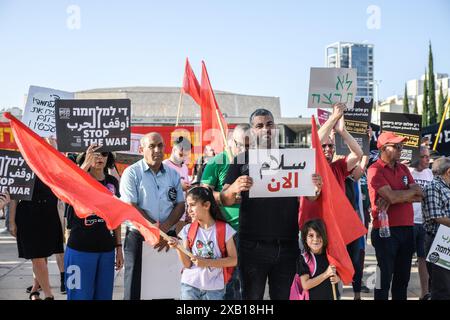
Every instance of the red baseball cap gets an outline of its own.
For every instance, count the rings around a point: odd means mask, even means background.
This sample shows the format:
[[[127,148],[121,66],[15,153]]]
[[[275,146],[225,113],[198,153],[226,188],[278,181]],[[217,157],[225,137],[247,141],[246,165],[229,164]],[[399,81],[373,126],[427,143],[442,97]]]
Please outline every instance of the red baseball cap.
[[[386,132],[382,132],[378,138],[377,143],[377,148],[379,149],[385,145],[386,144],[391,143],[395,144],[404,142],[408,138],[395,135],[394,133],[389,131],[384,131]]]

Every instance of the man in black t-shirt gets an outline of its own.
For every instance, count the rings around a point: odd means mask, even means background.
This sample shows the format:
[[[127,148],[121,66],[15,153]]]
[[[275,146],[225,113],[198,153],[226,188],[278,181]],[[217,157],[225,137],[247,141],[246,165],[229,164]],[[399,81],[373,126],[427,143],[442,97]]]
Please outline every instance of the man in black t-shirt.
[[[229,168],[221,196],[222,204],[226,206],[241,202],[239,221],[239,234],[240,238],[238,254],[239,267],[241,271],[242,289],[242,296],[244,300],[263,300],[267,279],[269,282],[270,299],[283,300],[289,299],[290,288],[296,271],[296,262],[299,256],[298,233],[298,209],[299,203],[297,197],[272,198],[249,198],[249,190],[254,183],[249,176],[248,151],[238,155],[233,161]],[[273,115],[267,109],[257,109],[250,117],[250,124],[253,135],[253,140],[258,148],[267,149],[274,148],[277,137],[274,133],[275,125]]]

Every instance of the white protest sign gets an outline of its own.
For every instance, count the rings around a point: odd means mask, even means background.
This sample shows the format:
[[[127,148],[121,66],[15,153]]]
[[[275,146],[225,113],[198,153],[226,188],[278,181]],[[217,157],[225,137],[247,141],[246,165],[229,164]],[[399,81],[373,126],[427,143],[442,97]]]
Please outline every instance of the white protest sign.
[[[450,228],[446,226],[440,225],[429,252],[426,261],[437,265],[446,269],[450,270]]]
[[[171,249],[167,252],[163,251],[159,252],[144,242],[142,249],[141,298],[142,300],[159,299],[179,299],[181,292],[181,275],[182,265],[175,249]]]
[[[357,84],[356,69],[346,68],[311,68],[310,73],[310,78],[308,100],[308,108],[331,108],[334,103],[340,102],[346,104],[347,108],[349,109],[353,108],[354,100],[356,94]]]
[[[253,181],[253,185],[250,190],[249,198],[282,197],[315,196],[315,188],[312,182],[312,176],[315,172],[315,149],[299,148],[301,149],[249,149],[249,174]]]
[[[48,137],[52,136],[56,138],[55,113],[55,101],[61,99],[74,99],[74,93],[36,86],[30,86],[24,111],[22,122],[37,134],[42,137]]]

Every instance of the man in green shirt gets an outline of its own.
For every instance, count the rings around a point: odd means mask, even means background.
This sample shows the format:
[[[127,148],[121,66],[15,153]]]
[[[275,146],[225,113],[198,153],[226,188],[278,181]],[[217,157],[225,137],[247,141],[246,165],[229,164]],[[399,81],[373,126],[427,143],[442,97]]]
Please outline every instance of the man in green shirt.
[[[217,155],[211,160],[208,163],[204,169],[201,179],[201,184],[209,187],[213,189],[215,199],[221,208],[223,215],[228,223],[237,231],[239,231],[239,216],[240,204],[235,204],[231,206],[222,206],[222,203],[220,195],[223,188],[228,169],[230,164],[230,160],[247,149],[249,145],[249,132],[250,126],[247,124],[240,124],[235,127],[231,137],[228,142],[229,148],[231,152],[231,157],[226,150]],[[225,298],[227,300],[241,300],[239,272],[237,267],[229,284],[227,284]],[[236,233],[235,241],[239,240]]]

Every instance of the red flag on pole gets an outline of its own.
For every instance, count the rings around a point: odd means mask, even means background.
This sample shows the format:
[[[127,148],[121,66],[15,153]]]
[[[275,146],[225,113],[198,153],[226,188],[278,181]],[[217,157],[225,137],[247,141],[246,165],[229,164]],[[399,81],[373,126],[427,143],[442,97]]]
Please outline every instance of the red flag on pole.
[[[137,227],[147,242],[153,245],[159,242],[160,231],[142,216],[137,209],[117,198],[100,183],[47,143],[17,119],[9,113],[5,113],[4,117],[10,120],[11,126],[15,140],[22,155],[33,172],[48,186],[59,199],[73,206],[78,217],[84,218],[94,213],[104,219],[108,228],[112,230],[118,227],[122,222],[129,220]]]
[[[188,58],[186,58],[185,71],[183,82],[183,92],[190,95],[193,99],[198,105],[201,105],[201,101],[200,86],[198,81],[190,65]]]
[[[202,61],[201,95],[201,106],[202,136],[202,146],[203,150],[206,145],[210,145],[214,150],[216,154],[222,152],[225,147],[225,142],[228,132],[228,125],[224,118],[222,113],[220,110],[215,97],[209,78],[204,61]]]
[[[338,183],[322,151],[321,144],[319,140],[315,119],[313,115],[312,120],[312,146],[316,152],[316,171],[322,177],[323,185],[320,197],[316,201],[312,202],[302,196],[300,204],[299,223],[300,227],[308,220],[319,218],[323,220],[326,226],[328,241],[327,255],[330,264],[335,265],[338,273],[344,284],[348,284],[352,282],[354,271],[351,260],[347,251],[346,245],[366,234],[367,231],[348,200],[344,192]]]

